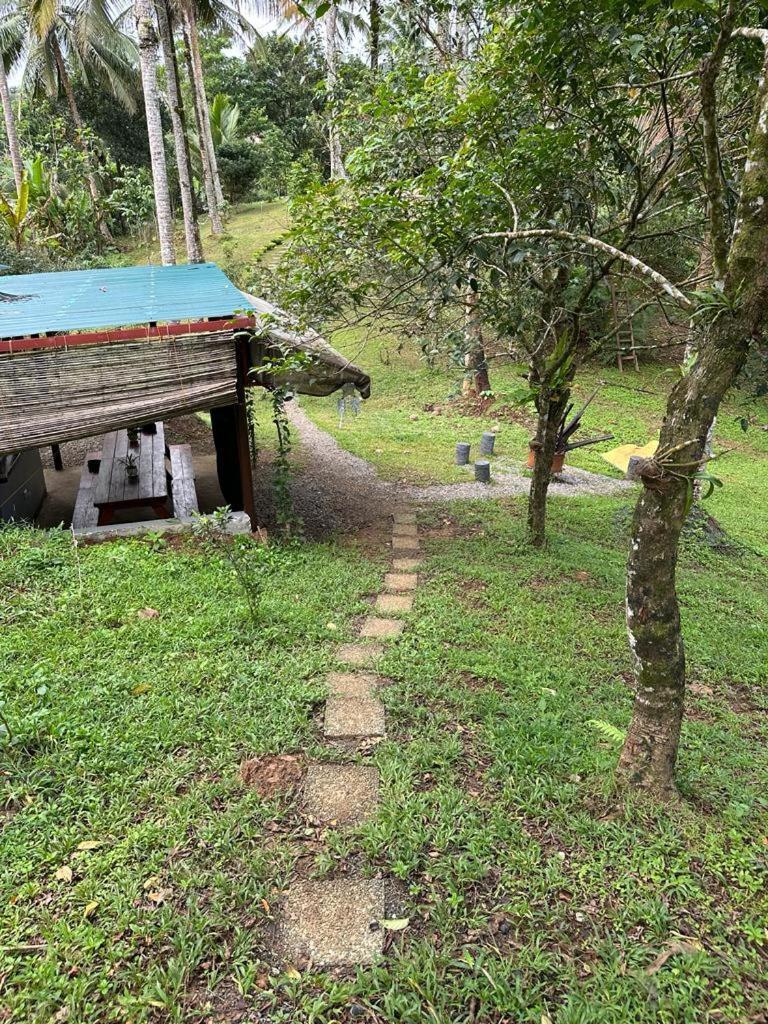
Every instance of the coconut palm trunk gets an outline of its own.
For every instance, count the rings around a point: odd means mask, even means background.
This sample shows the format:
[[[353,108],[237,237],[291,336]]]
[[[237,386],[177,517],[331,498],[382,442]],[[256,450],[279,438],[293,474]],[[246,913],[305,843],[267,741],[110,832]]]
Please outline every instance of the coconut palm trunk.
[[[173,235],[173,220],[168,181],[156,72],[159,56],[159,43],[154,21],[152,0],[134,0],[134,15],[138,34],[139,54],[152,172],[158,233],[162,264],[167,265],[175,263]]]
[[[381,42],[381,7],[380,0],[369,0],[369,59],[371,72],[376,75],[379,69]]]
[[[188,71],[195,109],[204,177],[208,178],[206,189],[213,233],[220,234],[222,230],[220,212],[224,205],[224,198],[218,168],[211,129],[209,107],[205,87],[196,16],[192,0],[182,0],[181,7],[183,28]]]
[[[328,96],[328,130],[330,165],[330,174],[332,179],[346,179],[346,173],[343,161],[340,136],[338,124],[339,90],[338,61],[338,5],[332,2],[323,18],[323,26],[326,67],[326,84]]]
[[[3,59],[0,56],[0,101],[2,105],[9,153],[12,165],[17,193],[20,193],[24,174],[24,170],[18,136],[16,129],[15,118]]]
[[[76,144],[86,158],[86,180],[99,231],[106,241],[112,242],[112,235],[104,218],[101,206],[101,198],[99,186],[92,165],[92,155],[89,149],[85,135],[84,124],[76,100],[73,87],[56,33],[52,32],[50,36],[50,44],[60,81],[75,129]]]
[[[184,107],[181,93],[178,67],[174,44],[171,14],[167,0],[156,0],[155,6],[166,71],[168,103],[172,125],[183,217],[187,257],[190,263],[199,263],[203,261],[203,256],[193,184],[193,178]]]

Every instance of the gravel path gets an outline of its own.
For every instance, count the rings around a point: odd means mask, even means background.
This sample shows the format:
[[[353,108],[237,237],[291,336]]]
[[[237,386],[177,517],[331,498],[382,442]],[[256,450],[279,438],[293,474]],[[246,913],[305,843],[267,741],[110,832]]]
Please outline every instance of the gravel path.
[[[530,481],[517,466],[500,459],[493,463],[494,481],[490,486],[474,482],[416,487],[381,480],[371,464],[343,449],[333,437],[315,425],[297,404],[293,402],[287,406],[290,421],[301,441],[301,463],[292,480],[291,487],[295,510],[303,520],[309,533],[315,534],[356,529],[389,514],[396,505],[406,502],[439,502],[458,499],[488,499],[528,493]],[[613,495],[634,487],[632,483],[570,467],[550,484],[550,493],[558,496]],[[256,498],[265,505],[271,504],[268,492],[268,472]]]

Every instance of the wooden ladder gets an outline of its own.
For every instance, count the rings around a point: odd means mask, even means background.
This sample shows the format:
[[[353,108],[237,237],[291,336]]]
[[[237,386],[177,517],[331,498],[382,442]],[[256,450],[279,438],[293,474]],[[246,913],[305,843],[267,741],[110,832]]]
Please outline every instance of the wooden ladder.
[[[628,362],[634,365],[635,370],[639,370],[639,365],[630,306],[629,301],[625,292],[619,299],[614,283],[610,281],[612,307],[616,345],[617,364],[620,371],[624,372],[624,362]]]

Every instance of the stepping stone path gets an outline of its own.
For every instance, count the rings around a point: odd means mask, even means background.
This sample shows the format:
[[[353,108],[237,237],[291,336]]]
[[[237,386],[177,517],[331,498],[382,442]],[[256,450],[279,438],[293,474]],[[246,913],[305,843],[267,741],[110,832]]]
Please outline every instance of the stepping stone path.
[[[341,646],[338,651],[339,670],[329,673],[326,680],[328,693],[324,715],[324,738],[340,752],[376,741],[385,735],[385,709],[378,695],[381,679],[373,670],[385,651],[385,642],[399,636],[406,625],[401,617],[412,610],[420,561],[418,532],[414,513],[405,509],[397,511],[393,517],[391,570],[384,578],[384,592],[377,596],[374,609],[377,614],[366,617],[359,630],[359,641]],[[384,880],[345,877],[319,881],[294,880],[285,894],[278,924],[280,945],[286,958],[325,967],[350,966],[373,963],[382,952],[386,932],[377,923],[386,917]],[[376,766],[341,760],[309,765],[303,789],[303,811],[312,819],[331,828],[357,825],[375,814],[378,801],[379,778]]]

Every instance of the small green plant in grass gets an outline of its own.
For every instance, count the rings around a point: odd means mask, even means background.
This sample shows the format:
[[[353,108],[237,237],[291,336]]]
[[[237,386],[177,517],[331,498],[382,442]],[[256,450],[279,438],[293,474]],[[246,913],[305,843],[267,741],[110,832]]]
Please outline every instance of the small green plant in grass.
[[[264,588],[267,580],[278,568],[280,561],[280,549],[260,543],[249,536],[228,534],[227,528],[231,511],[228,507],[222,507],[207,515],[200,515],[195,518],[193,530],[208,551],[217,555],[231,570],[247,602],[251,619],[257,626],[262,618],[261,605]]]
[[[301,536],[302,524],[294,510],[289,488],[291,475],[290,455],[293,447],[290,425],[285,404],[293,397],[294,389],[293,379],[298,375],[307,373],[313,363],[310,356],[303,352],[286,349],[279,357],[267,358],[262,364],[251,371],[254,375],[267,376],[270,382],[269,391],[272,409],[272,421],[276,429],[277,451],[273,464],[273,485],[277,524],[285,536]]]

